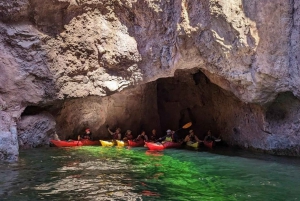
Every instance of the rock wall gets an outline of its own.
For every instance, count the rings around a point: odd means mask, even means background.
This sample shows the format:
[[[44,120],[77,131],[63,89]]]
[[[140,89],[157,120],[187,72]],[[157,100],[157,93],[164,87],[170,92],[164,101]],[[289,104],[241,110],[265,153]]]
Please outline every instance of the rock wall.
[[[54,139],[54,135],[56,131],[55,125],[56,127],[56,125],[54,117],[51,114],[44,112],[34,115],[24,116],[23,115],[18,124],[18,139],[19,147],[22,148],[33,148],[41,146],[49,145],[50,141],[50,139]]]
[[[59,136],[62,140],[76,139],[78,134],[83,133],[86,128],[90,128],[94,139],[111,139],[111,137],[107,130],[106,125],[109,125],[111,130],[113,130],[120,126],[122,135],[129,129],[135,137],[143,130],[150,134],[151,130],[154,128],[160,131],[160,125],[156,102],[157,98],[156,83],[149,83],[146,85],[139,86],[121,92],[108,97],[102,97],[93,96],[65,101],[58,115],[56,115],[57,129]]]
[[[176,130],[188,122],[192,122],[193,126],[191,128],[199,138],[203,140],[209,129],[215,137],[221,137],[223,141],[232,146],[236,146],[281,155],[300,155],[300,144],[299,131],[300,133],[299,119],[300,101],[292,93],[288,92],[279,94],[274,102],[262,105],[251,103],[245,103],[236,98],[232,93],[224,90],[209,81],[209,80],[202,72],[178,71],[173,78],[160,79],[157,81],[158,99],[158,109],[160,116],[160,122],[163,130],[170,128]],[[180,138],[184,138],[188,133],[188,129],[179,131]]]
[[[55,0],[48,2],[41,0],[2,0],[0,4],[0,95],[1,111],[8,115],[11,121],[3,121],[2,127],[9,128],[11,124],[17,124],[22,113],[27,106],[37,106],[43,108],[52,107],[56,104],[71,104],[74,98],[84,98],[90,96],[105,97],[118,93],[129,87],[153,81],[165,77],[173,77],[177,69],[200,69],[212,83],[231,93],[243,102],[258,105],[262,108],[273,101],[279,93],[291,92],[296,98],[300,98],[299,65],[299,0],[290,1],[274,0],[270,1],[222,0],[177,0],[163,1],[141,0]],[[264,135],[264,131],[256,130],[254,137]],[[0,138],[7,138],[5,128],[0,133]],[[241,136],[238,141],[241,146],[245,145]],[[263,108],[256,111],[265,117]],[[18,151],[9,151],[13,157]],[[8,138],[13,142],[15,133]],[[95,125],[96,132],[101,128]],[[9,143],[8,147],[18,145]]]

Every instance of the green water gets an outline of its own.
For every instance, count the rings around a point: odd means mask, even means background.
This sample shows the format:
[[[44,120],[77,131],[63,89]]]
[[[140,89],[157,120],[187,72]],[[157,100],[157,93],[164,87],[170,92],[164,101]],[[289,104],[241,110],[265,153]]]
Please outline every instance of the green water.
[[[150,152],[143,148],[108,148],[100,147],[52,148],[45,148],[21,151],[19,163],[0,163],[0,200],[65,200],[153,200],[224,201],[245,201],[249,200],[258,201],[279,201],[300,200],[300,159],[294,158],[275,157],[257,154],[250,154],[245,152],[222,150],[214,153],[184,150],[172,149],[161,152]]]

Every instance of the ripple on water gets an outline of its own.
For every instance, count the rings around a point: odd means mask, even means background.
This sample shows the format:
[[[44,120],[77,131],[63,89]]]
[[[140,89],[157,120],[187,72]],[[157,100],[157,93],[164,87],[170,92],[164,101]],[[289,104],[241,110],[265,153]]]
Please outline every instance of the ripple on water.
[[[167,150],[160,152],[147,151],[143,148],[135,148],[129,149],[123,148],[85,147],[59,149],[55,148],[41,149],[37,151],[24,151],[20,154],[21,159],[18,163],[10,164],[1,164],[0,194],[3,200],[115,200],[206,200],[223,201],[246,200],[265,201],[296,200],[300,199],[298,188],[300,184],[300,178],[298,174],[300,169],[299,159],[287,159],[283,162],[276,158],[264,160],[262,156],[243,157],[239,154],[235,155],[227,155],[214,153],[179,150]]]

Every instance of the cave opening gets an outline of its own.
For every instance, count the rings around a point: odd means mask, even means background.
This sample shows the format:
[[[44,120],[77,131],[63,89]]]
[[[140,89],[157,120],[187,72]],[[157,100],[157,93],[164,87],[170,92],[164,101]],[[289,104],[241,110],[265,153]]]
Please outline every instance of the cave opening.
[[[178,131],[179,137],[183,139],[188,133],[191,128],[202,141],[209,130],[210,130],[213,136],[222,138],[223,140],[231,145],[240,145],[244,147],[249,147],[254,138],[257,133],[261,133],[264,121],[262,115],[262,107],[254,104],[248,104],[241,101],[230,92],[223,89],[210,81],[208,77],[201,71],[193,69],[194,70],[177,70],[173,77],[163,78],[144,84],[132,87],[105,97],[91,96],[55,102],[45,106],[28,106],[24,111],[22,115],[22,120],[31,118],[42,119],[47,122],[51,122],[51,128],[45,128],[41,132],[47,131],[49,136],[51,136],[48,131],[55,131],[62,140],[76,139],[86,128],[90,128],[93,134],[94,139],[112,139],[105,125],[109,125],[112,130],[121,127],[123,136],[126,130],[131,130],[136,137],[144,129],[149,136],[153,128],[156,129],[159,136],[165,135],[167,129],[177,130],[187,123],[192,121],[192,126],[188,129],[182,129]]]
[[[199,70],[198,72],[194,72],[183,70],[178,70],[174,77],[158,79],[156,82],[157,86],[157,105],[161,128],[162,132],[169,128],[174,129],[181,128],[185,123],[190,122],[194,123],[190,129],[184,129],[178,131],[180,138],[184,138],[185,134],[186,136],[191,128],[199,138],[203,140],[209,129],[214,137],[226,137],[238,129],[234,125],[234,118],[236,117],[234,107],[240,104],[242,107],[242,104],[233,94],[222,89],[218,86],[209,81],[206,75]]]

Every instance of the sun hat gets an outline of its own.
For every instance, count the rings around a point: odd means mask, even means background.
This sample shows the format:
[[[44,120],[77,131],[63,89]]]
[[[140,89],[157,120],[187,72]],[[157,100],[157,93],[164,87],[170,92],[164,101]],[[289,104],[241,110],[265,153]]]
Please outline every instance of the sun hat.
[[[194,130],[190,130],[189,133],[192,133],[193,131]]]
[[[172,131],[169,129],[165,132],[170,133]]]

